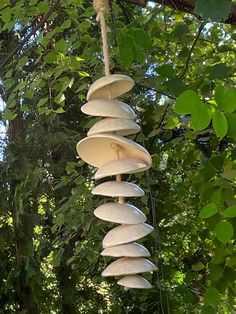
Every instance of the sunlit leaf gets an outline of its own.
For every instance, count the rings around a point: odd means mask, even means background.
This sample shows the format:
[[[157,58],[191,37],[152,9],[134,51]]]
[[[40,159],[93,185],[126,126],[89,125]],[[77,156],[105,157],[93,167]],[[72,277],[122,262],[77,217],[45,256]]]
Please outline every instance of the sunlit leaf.
[[[227,134],[228,130],[228,123],[226,118],[223,112],[216,110],[213,114],[213,126],[217,136],[221,139]]]
[[[218,223],[215,228],[215,231],[217,239],[224,244],[226,244],[228,241],[232,239],[234,232],[234,230],[232,224],[230,222],[222,220],[223,221],[218,222]]]
[[[200,212],[199,217],[205,219],[210,217],[216,214],[217,212],[217,207],[215,203],[210,203],[208,204],[202,208]]]

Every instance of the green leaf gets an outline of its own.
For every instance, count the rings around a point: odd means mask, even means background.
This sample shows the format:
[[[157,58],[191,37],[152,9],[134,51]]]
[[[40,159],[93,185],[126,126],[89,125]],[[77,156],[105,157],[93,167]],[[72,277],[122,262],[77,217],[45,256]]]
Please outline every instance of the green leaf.
[[[68,50],[68,43],[64,40],[66,39],[61,38],[55,45],[55,49],[58,51],[59,51],[63,52]]]
[[[68,19],[64,21],[61,26],[62,29],[66,29],[70,27],[71,25],[71,21],[72,20]]]
[[[67,162],[66,166],[66,170],[68,174],[69,174],[74,171],[74,170],[78,164],[79,163],[73,162]]]
[[[213,263],[210,263],[209,266],[209,274],[207,279],[209,279],[213,281],[218,281],[222,275],[223,271],[223,269],[222,265]]]
[[[214,308],[211,306],[204,305],[202,308],[201,313],[202,314],[217,314]]]
[[[223,109],[223,104],[222,106],[224,99],[225,95],[225,91],[224,87],[220,84],[219,83],[216,87],[215,92],[215,100],[220,108]]]
[[[190,114],[195,103],[199,101],[200,101],[200,99],[198,95],[192,90],[186,90],[188,91],[184,91],[178,98],[175,105],[174,109],[177,113],[182,114]]]
[[[226,65],[225,63],[219,63],[217,64],[213,65],[215,66],[210,67],[210,77],[213,79],[223,79],[227,77],[228,77],[229,73],[229,69]]]
[[[225,113],[225,116],[227,120],[228,126],[228,130],[227,135],[232,138],[236,138],[236,114],[234,113]]]
[[[201,209],[199,216],[200,218],[205,219],[210,217],[216,214],[217,212],[217,207],[215,203],[210,203],[208,204]]]
[[[38,5],[38,11],[41,13],[46,13],[49,9],[49,4],[43,1],[44,2],[40,2]]]
[[[16,67],[16,68],[20,68],[24,66],[27,62],[28,61],[28,57],[26,56],[24,56],[20,58]]]
[[[221,139],[227,134],[228,130],[228,123],[226,118],[223,112],[222,112],[218,110],[213,113],[213,127],[217,136]]]
[[[217,265],[223,263],[225,260],[225,255],[218,255],[216,252],[216,255],[212,257],[212,258],[211,262]]]
[[[171,36],[176,37],[177,37],[177,38],[182,36],[189,32],[189,27],[185,24],[179,24],[181,25],[177,25],[173,31],[172,30]]]
[[[38,107],[40,107],[46,104],[47,103],[49,98],[47,97],[40,99],[38,103],[37,104]]]
[[[205,302],[213,306],[216,306],[220,304],[221,302],[220,295],[217,289],[212,287],[213,288],[208,288],[204,294],[204,296],[203,297]]]
[[[163,83],[168,89],[170,92],[171,93],[177,96],[178,96],[182,93],[187,90],[187,87],[181,78],[175,78],[168,80]]]
[[[162,77],[174,77],[175,75],[175,70],[174,70],[172,65],[168,64],[164,64],[166,65],[163,65],[157,68],[156,72]]]
[[[141,48],[149,48],[149,50],[152,46],[152,41],[148,33],[142,28],[134,28],[133,30],[132,28],[130,32],[129,30],[129,34],[132,35],[135,45],[138,46],[139,50]]]
[[[166,123],[165,128],[166,129],[172,129],[178,126],[179,122],[178,118],[176,117],[174,117]]]
[[[209,19],[215,21],[220,21],[227,18],[229,16],[230,12],[231,5],[231,1],[227,0],[197,0],[196,2],[195,9],[196,13],[202,17],[203,19],[208,21]]]
[[[157,135],[160,131],[159,129],[154,129],[148,134],[148,138],[151,138]]]
[[[54,267],[58,267],[59,266],[64,252],[64,248],[60,248],[55,252],[54,252],[52,264]]]
[[[17,115],[17,114],[6,108],[3,113],[2,118],[3,116],[3,120],[7,121],[6,120],[10,121],[15,119]]]
[[[134,60],[138,63],[142,63],[142,65],[145,61],[145,54],[138,46],[134,45],[133,50]]]
[[[59,104],[63,103],[65,99],[65,94],[61,92],[54,98],[54,101]]]
[[[236,205],[233,205],[229,207],[222,212],[222,215],[225,217],[230,217],[228,218],[236,217]]]
[[[178,58],[187,58],[189,56],[190,52],[188,48],[187,47],[183,47],[183,48],[178,55]]]
[[[226,221],[223,220],[223,221],[218,222],[215,228],[216,238],[221,242],[224,244],[225,244],[230,240],[232,239],[234,232],[234,230],[232,224],[230,222]]]
[[[58,113],[63,113],[66,111],[61,107],[60,107],[55,110],[53,110],[53,112]]]
[[[14,89],[14,91],[18,91],[16,90],[20,91],[24,89],[28,83],[28,81],[26,80],[24,81],[22,81],[18,84],[17,85]]]
[[[226,92],[222,100],[223,110],[226,112],[234,112],[236,109],[236,91],[234,90],[230,90]]]
[[[49,64],[51,64],[57,61],[57,53],[54,51],[52,51],[50,52],[46,55],[43,57],[44,61]]]
[[[208,106],[201,101],[200,100],[195,102],[193,107],[192,110],[192,117],[191,115],[192,121],[192,126],[195,132],[196,131],[203,130],[209,126],[211,119],[211,114],[209,109]]]
[[[8,24],[11,20],[11,11],[8,7],[3,10],[1,10],[1,20],[6,24]]]
[[[227,259],[227,264],[229,267],[233,267],[236,266],[236,256],[234,255],[235,256],[231,256],[231,257]]]
[[[202,262],[198,262],[198,263],[192,265],[193,272],[194,271],[200,271],[204,269],[205,267],[205,266]]]
[[[39,107],[38,110],[39,115],[44,115],[42,114],[49,115],[51,113],[51,109],[50,109],[46,107]]]
[[[78,72],[80,76],[85,77],[90,77],[89,73],[88,73],[84,71],[80,71]]]
[[[230,170],[225,170],[222,174],[221,176],[226,179],[232,181],[233,181],[236,176],[236,170],[234,169],[228,169]]]
[[[119,55],[119,59],[122,64],[126,67],[129,67],[132,63],[134,59],[134,52],[133,54],[134,48],[134,43],[133,38],[129,35],[124,35],[122,32],[118,37]]]
[[[215,203],[216,204],[220,204],[222,199],[222,189],[220,188],[216,190],[212,193],[211,197],[211,201]]]

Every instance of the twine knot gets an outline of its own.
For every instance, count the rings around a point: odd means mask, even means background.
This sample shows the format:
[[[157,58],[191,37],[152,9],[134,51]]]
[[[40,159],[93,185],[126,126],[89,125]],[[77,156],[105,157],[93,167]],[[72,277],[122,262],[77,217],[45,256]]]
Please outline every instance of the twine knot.
[[[96,20],[100,23],[102,39],[102,44],[103,52],[105,67],[105,75],[108,76],[110,75],[109,62],[109,55],[108,51],[107,38],[106,25],[105,21],[104,14],[108,8],[109,7],[108,0],[93,0],[93,6],[97,14]]]
[[[96,12],[97,12],[97,16],[96,20],[99,21],[100,21],[100,15],[105,13],[107,11],[108,7],[108,0],[93,0],[93,6]]]

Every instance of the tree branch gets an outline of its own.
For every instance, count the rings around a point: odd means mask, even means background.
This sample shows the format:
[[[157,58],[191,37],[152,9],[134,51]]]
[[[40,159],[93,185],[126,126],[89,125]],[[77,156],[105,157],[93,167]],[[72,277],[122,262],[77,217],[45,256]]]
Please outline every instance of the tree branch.
[[[10,61],[15,55],[24,45],[44,24],[55,10],[56,10],[60,3],[60,0],[56,0],[49,10],[40,21],[32,30],[16,47],[16,48],[12,50],[1,64],[0,67],[0,71],[1,73],[4,68]]]
[[[156,93],[169,98],[169,99],[176,100],[176,98],[171,95],[168,94],[164,92],[158,90],[154,88],[150,87],[147,86],[142,84],[143,83],[137,83],[134,85],[139,86],[142,88],[147,89],[145,90],[150,90],[156,92]]]
[[[196,14],[195,9],[196,0],[148,0],[157,4],[158,4],[167,6],[176,11],[180,11],[191,14],[197,17],[197,18],[201,18]],[[236,25],[236,3],[232,3],[231,10],[231,11],[227,20],[223,21],[223,23],[234,25]],[[122,0],[124,1],[128,3],[129,3],[143,7],[146,6],[147,1],[143,0]]]
[[[198,30],[197,35],[191,47],[186,63],[185,67],[181,75],[182,78],[186,73],[188,69],[189,64],[192,54],[193,51],[195,46],[196,45],[202,31],[203,30],[206,23],[204,22],[203,21],[200,25],[200,26]]]

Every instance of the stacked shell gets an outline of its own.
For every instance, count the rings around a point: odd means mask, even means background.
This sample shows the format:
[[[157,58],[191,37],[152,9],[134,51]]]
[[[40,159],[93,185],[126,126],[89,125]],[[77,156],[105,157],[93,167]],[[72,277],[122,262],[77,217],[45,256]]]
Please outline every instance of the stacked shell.
[[[116,181],[108,181],[100,184],[93,189],[92,194],[118,198],[118,202],[109,202],[96,208],[94,212],[95,216],[103,220],[119,224],[119,225],[108,232],[103,240],[103,250],[101,255],[120,258],[113,262],[103,271],[102,276],[125,276],[117,282],[127,288],[151,288],[151,284],[144,278],[139,275],[140,273],[157,270],[156,266],[147,259],[150,255],[149,251],[141,245],[135,242],[153,231],[153,227],[146,223],[146,217],[137,207],[125,202],[125,198],[136,197],[140,197],[144,195],[143,190],[138,186],[132,183],[122,181],[122,175],[135,173],[146,170],[151,167],[151,158],[149,153],[141,146],[128,138],[124,137],[139,132],[140,128],[134,121],[136,116],[131,107],[124,103],[115,99],[132,89],[134,82],[130,77],[124,75],[116,74],[103,77],[94,82],[90,88],[87,97],[88,102],[82,106],[82,112],[91,116],[104,117],[94,125],[88,132],[88,136],[80,141],[77,145],[77,151],[80,157],[88,164],[98,168],[95,174],[95,179],[116,176]]]

